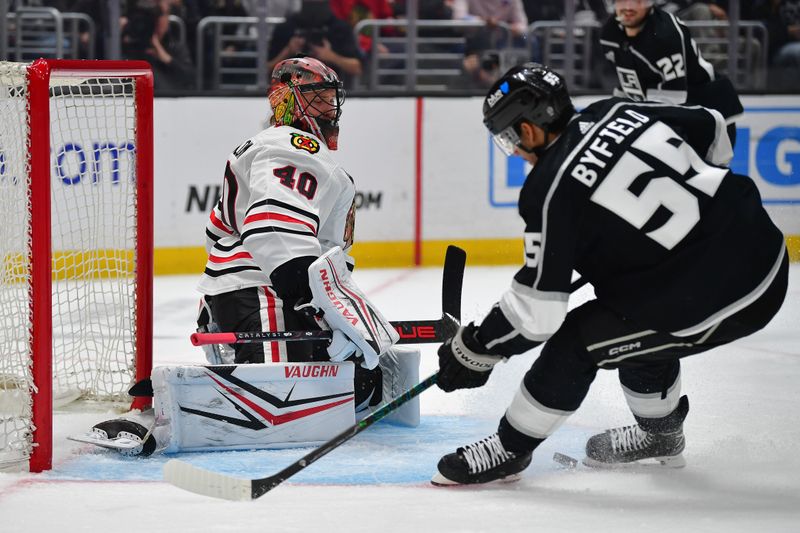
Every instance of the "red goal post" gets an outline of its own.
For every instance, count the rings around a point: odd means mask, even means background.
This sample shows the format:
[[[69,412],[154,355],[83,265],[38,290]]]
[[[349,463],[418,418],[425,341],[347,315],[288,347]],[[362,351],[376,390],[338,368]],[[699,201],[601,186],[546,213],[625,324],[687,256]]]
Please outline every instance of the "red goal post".
[[[153,77],[148,63],[139,61],[38,60],[30,64],[0,62],[0,215],[8,225],[0,233],[0,306],[5,307],[0,324],[0,468],[27,468],[35,472],[52,468],[53,400],[61,403],[75,399],[127,401],[127,388],[149,375],[152,365],[153,189]],[[141,401],[132,406],[140,409],[147,404]]]

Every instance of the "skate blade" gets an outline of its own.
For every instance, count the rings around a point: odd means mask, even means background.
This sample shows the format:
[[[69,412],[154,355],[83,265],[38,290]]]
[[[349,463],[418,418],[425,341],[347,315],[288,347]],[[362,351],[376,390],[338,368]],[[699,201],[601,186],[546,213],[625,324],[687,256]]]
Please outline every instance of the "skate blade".
[[[504,484],[516,482],[522,479],[521,473],[512,474],[503,478],[482,483],[459,483],[451,480],[443,476],[438,472],[431,478],[431,484],[438,487],[460,487],[483,486],[499,484]]]
[[[72,441],[91,444],[103,448],[117,450],[131,450],[141,446],[142,442],[130,438],[120,437],[113,439],[102,438],[93,433],[89,433],[85,434],[67,436],[67,439]]]
[[[614,463],[605,463],[586,457],[582,458],[582,463],[586,466],[599,469],[621,469],[641,467],[684,468],[687,463],[682,454],[672,456],[657,457],[628,462]]]

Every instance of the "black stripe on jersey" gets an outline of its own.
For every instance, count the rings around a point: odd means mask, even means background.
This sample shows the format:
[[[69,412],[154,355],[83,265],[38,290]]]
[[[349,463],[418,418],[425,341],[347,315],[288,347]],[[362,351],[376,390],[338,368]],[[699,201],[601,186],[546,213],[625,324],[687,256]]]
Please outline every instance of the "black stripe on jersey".
[[[218,277],[239,272],[246,271],[256,271],[261,269],[257,266],[239,266],[235,267],[231,267],[219,270],[213,270],[206,267],[204,272],[207,276],[212,277]]]
[[[214,249],[219,251],[228,252],[234,250],[234,249],[242,246],[242,244],[241,240],[237,240],[237,241],[230,245],[222,245],[217,242],[214,246]]]
[[[486,346],[492,344],[488,349],[488,353],[495,355],[511,355],[524,353],[541,344],[540,342],[530,340],[517,332],[500,309],[499,305],[495,304],[478,328],[478,340]]]
[[[284,228],[272,226],[256,228],[246,231],[242,235],[242,241],[245,241],[249,237],[255,234],[266,233],[284,233],[300,235],[316,238],[316,234],[312,232],[308,231],[292,230]]]
[[[206,229],[206,234],[207,238],[215,242],[216,243],[221,237],[216,235],[208,229]]]
[[[225,180],[228,186],[226,206],[226,210],[224,213],[226,216],[226,223],[237,232],[238,232],[235,219],[235,205],[238,192],[238,182],[235,175],[232,170],[229,162],[227,162],[225,170]]]
[[[227,215],[226,217],[223,201],[224,194],[224,190],[223,193],[218,200],[216,207],[219,213],[219,218],[221,222],[229,227],[231,227],[227,220]]]
[[[257,202],[253,204],[248,208],[245,216],[249,215],[250,212],[256,208],[266,205],[272,205],[286,209],[302,215],[309,218],[315,222],[318,227],[319,223],[319,217],[311,212],[299,208],[281,201],[273,199],[268,199]]]

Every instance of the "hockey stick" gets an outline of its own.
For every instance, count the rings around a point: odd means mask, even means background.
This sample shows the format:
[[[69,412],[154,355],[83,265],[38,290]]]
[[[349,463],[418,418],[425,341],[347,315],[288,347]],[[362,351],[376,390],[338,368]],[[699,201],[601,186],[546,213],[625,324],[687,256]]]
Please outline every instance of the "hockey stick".
[[[247,479],[209,471],[175,459],[169,461],[165,464],[163,472],[165,481],[185,490],[207,496],[236,501],[257,499],[297,473],[340,446],[359,433],[397,409],[435,384],[438,379],[438,372],[433,374],[362,420],[331,439],[274,475],[255,479]],[[584,285],[586,281],[579,279],[572,283],[571,288],[573,292]]]
[[[460,306],[466,255],[463,249],[450,245],[447,249],[443,269],[442,292],[442,317],[435,320],[390,321],[400,336],[398,344],[441,343],[454,335],[458,328],[460,319]],[[305,330],[303,331],[196,333],[192,334],[190,338],[193,345],[251,343],[274,341],[331,341],[332,332],[323,330]]]
[[[165,481],[185,490],[199,494],[229,500],[253,500],[262,496],[286,480],[324,456],[417,396],[435,384],[438,377],[438,372],[433,374],[357,423],[334,437],[274,475],[256,479],[246,479],[209,471],[195,466],[177,459],[172,459],[165,464],[163,471]]]

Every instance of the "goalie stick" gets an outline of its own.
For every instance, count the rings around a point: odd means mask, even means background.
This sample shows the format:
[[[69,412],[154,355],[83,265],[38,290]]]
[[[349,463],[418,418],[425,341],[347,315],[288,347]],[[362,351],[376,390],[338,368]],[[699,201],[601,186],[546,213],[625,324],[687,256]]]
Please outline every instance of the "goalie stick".
[[[442,318],[435,320],[397,321],[391,322],[401,336],[398,344],[433,343],[443,342],[454,335],[460,324],[460,312],[464,270],[466,261],[466,251],[451,244],[446,251],[443,269],[442,292]],[[305,331],[234,333],[196,333],[191,336],[192,343],[196,346],[207,344],[261,342],[273,340],[288,341],[311,340],[331,340],[331,331],[311,330]],[[128,390],[128,394],[135,397],[153,397],[152,380],[148,377],[137,382]],[[223,335],[225,338],[217,338],[216,335]]]
[[[342,432],[274,475],[256,479],[246,479],[206,470],[177,459],[172,459],[165,464],[163,471],[165,481],[185,490],[199,494],[233,501],[257,499],[265,494],[286,480],[324,456],[417,396],[435,384],[438,377],[438,371],[369,415],[353,426]]]
[[[274,475],[257,479],[246,479],[209,471],[176,459],[167,462],[163,470],[164,480],[178,487],[199,494],[230,500],[252,500],[258,498],[341,445],[362,431],[391,413],[435,384],[439,375],[435,373],[350,427]],[[401,334],[401,343],[404,335],[400,328],[413,328],[430,327],[433,331],[433,337],[419,337],[415,335],[408,335],[404,338],[419,342],[444,342],[455,334],[460,324],[461,314],[461,297],[466,254],[463,249],[451,245],[447,249],[443,270],[442,291],[442,318],[434,321],[409,321],[392,323]],[[245,342],[259,342],[249,340]]]
[[[450,244],[447,249],[443,269],[442,292],[442,317],[435,320],[390,321],[400,336],[398,344],[441,343],[452,337],[459,327],[461,294],[466,257],[465,250]],[[274,341],[310,341],[331,340],[333,332],[324,330],[300,330],[302,331],[249,332],[193,333],[190,338],[193,345],[252,343]]]
[[[257,499],[346,442],[350,439],[434,385],[438,379],[438,372],[433,374],[379,409],[277,473],[263,478],[247,479],[206,470],[177,459],[172,459],[165,464],[163,471],[164,480],[175,486],[191,492],[212,497],[236,501]],[[587,283],[582,278],[572,282],[571,288],[573,292]],[[460,302],[458,308],[460,312]]]

